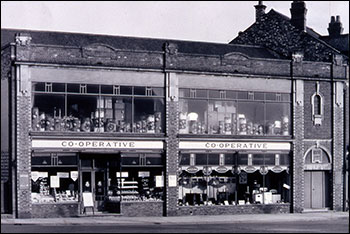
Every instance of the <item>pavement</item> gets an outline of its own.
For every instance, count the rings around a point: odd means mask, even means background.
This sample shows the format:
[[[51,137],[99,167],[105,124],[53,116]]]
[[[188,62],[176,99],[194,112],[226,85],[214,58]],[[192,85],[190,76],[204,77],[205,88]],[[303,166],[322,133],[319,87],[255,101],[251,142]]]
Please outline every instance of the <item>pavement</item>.
[[[269,214],[246,214],[224,215],[219,215],[213,216],[209,215],[201,216],[183,216],[161,217],[129,217],[105,215],[92,215],[64,218],[48,218],[26,219],[15,219],[4,216],[1,217],[1,225],[10,224],[21,225],[25,224],[40,225],[66,225],[70,224],[74,225],[87,224],[91,225],[102,224],[131,224],[135,225],[140,224],[142,225],[147,224],[177,224],[175,223],[189,224],[224,223],[273,222],[295,222],[306,221],[310,222],[315,221],[327,221],[343,219],[349,220],[349,212],[339,212],[327,211],[329,212],[307,213]]]

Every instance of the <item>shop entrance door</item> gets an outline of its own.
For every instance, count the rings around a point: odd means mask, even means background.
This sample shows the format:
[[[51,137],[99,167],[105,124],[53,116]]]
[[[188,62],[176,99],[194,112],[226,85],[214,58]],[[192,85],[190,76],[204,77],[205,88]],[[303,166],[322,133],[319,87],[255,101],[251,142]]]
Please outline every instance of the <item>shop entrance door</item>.
[[[312,209],[319,209],[326,208],[327,201],[326,186],[326,175],[325,171],[305,171],[305,208]]]
[[[105,207],[104,208],[104,204],[106,193],[105,183],[106,179],[106,174],[104,170],[92,171],[94,170],[90,170],[88,171],[82,171],[82,177],[81,175],[82,181],[82,191],[85,192],[91,192],[93,195],[94,204],[95,210],[100,211],[104,211]]]

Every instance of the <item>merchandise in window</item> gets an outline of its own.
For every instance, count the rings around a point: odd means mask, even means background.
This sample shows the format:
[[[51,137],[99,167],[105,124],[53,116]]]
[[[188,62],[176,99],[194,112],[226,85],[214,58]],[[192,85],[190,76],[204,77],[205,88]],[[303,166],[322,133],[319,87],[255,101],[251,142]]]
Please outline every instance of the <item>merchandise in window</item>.
[[[278,93],[256,92],[221,90],[207,90],[185,89],[179,89],[180,96],[179,105],[180,110],[179,115],[179,134],[206,134],[229,135],[280,135],[289,136],[291,131],[290,118],[290,94]]]
[[[140,133],[164,133],[165,121],[164,89],[155,87],[141,87],[109,85],[75,84],[43,83],[33,83],[33,91],[32,126],[32,131],[49,131],[90,132],[110,132],[127,133],[131,132]]]
[[[202,153],[194,154],[181,153],[180,160],[179,192],[178,203],[180,206],[203,205],[231,205],[288,203],[290,195],[290,177],[288,169],[289,165],[289,154],[206,154]]]

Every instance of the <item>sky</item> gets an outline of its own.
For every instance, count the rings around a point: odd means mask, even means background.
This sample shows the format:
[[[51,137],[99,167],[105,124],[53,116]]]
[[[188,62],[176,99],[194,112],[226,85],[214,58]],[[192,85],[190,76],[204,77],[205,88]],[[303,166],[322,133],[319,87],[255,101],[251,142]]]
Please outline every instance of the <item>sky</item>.
[[[243,31],[255,22],[255,6],[258,1],[1,1],[1,28],[25,29],[38,30],[72,32],[139,37],[171,39],[223,43],[227,43],[237,36],[239,31]],[[307,26],[312,28],[321,35],[328,35],[327,29],[331,16],[339,15],[344,29],[343,33],[349,33],[349,1],[305,1],[307,9]],[[273,9],[289,17],[290,13],[291,1],[263,1],[267,12]]]

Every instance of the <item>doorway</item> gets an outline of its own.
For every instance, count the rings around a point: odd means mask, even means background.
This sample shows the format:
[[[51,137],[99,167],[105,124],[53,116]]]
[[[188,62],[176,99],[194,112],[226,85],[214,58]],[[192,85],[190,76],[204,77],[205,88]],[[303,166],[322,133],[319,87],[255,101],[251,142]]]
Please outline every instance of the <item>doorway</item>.
[[[329,207],[329,202],[328,179],[328,174],[330,174],[326,171],[305,171],[305,191],[304,196],[305,208],[308,209],[323,209]]]

